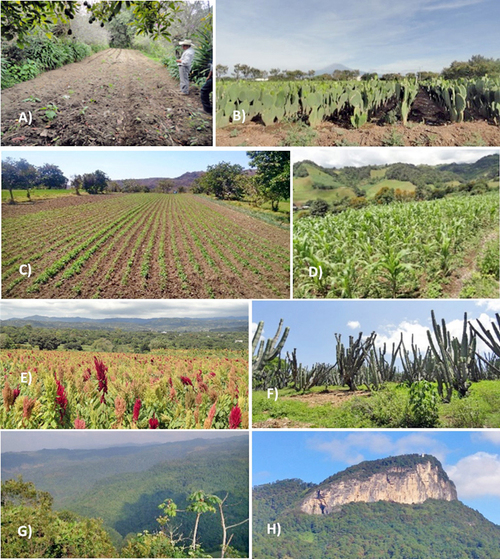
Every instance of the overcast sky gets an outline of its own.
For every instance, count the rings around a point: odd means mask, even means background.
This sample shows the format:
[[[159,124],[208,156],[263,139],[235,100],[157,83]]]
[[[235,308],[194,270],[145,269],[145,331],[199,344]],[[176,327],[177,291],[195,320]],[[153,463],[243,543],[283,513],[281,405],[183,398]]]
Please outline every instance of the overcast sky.
[[[361,331],[364,337],[369,336],[373,330],[378,334],[374,344],[382,348],[385,342],[389,354],[393,343],[398,344],[402,333],[406,348],[410,350],[412,335],[415,342],[424,352],[428,346],[427,329],[432,331],[431,310],[434,310],[437,320],[445,319],[451,335],[461,337],[464,313],[467,312],[469,321],[479,319],[484,326],[490,327],[490,323],[495,320],[495,312],[500,312],[500,300],[476,300],[472,301],[460,300],[399,300],[395,301],[357,300],[350,301],[322,300],[298,300],[294,301],[255,301],[252,307],[252,335],[259,321],[264,321],[263,338],[269,338],[275,335],[281,317],[284,322],[283,327],[289,326],[290,330],[282,356],[296,348],[298,362],[310,366],[318,362],[335,363],[336,333],[340,333],[345,344],[351,336],[357,337]],[[484,352],[488,351],[483,343],[478,341],[478,350]]]
[[[499,154],[499,150],[494,148],[479,149],[475,148],[435,147],[431,149],[419,147],[408,148],[388,147],[372,147],[368,148],[344,148],[340,149],[324,148],[304,148],[292,150],[293,163],[305,160],[310,160],[324,167],[338,167],[350,166],[359,167],[367,165],[384,165],[398,162],[405,163],[435,165],[453,163],[473,163],[485,156],[492,154]]]
[[[57,165],[68,179],[73,175],[93,172],[98,169],[104,171],[112,180],[160,177],[175,178],[187,172],[200,171],[205,171],[209,165],[214,165],[223,161],[241,165],[245,168],[249,168],[248,158],[245,151],[195,150],[182,151],[171,147],[168,151],[123,150],[119,151],[107,148],[61,151],[52,149],[46,150],[37,147],[36,151],[27,150],[3,151],[2,160],[8,157],[16,159],[24,158],[33,165],[38,166],[48,163]]]
[[[43,449],[81,449],[104,448],[118,445],[133,444],[161,444],[199,438],[212,439],[234,436],[249,436],[246,432],[225,431],[219,432],[197,431],[172,431],[156,430],[152,432],[145,430],[138,431],[124,430],[89,430],[59,431],[54,430],[50,431],[2,431],[1,436],[1,453],[14,452],[35,451]]]
[[[187,301],[147,300],[52,300],[29,300],[1,301],[0,319],[5,320],[11,318],[21,318],[36,315],[52,317],[80,317],[97,319],[106,318],[141,318],[180,317],[199,318],[222,317],[248,317],[248,303],[244,301],[233,301],[229,300],[215,301],[209,300]]]
[[[356,0],[350,2],[343,0],[217,0],[217,63],[232,66],[239,62],[265,70],[277,67],[284,69],[319,70],[335,63],[362,71],[393,72],[407,73],[421,70],[440,71],[454,60],[467,60],[473,55],[478,54],[495,58],[499,56],[500,38],[498,23],[500,19],[500,2],[496,0]]]
[[[418,453],[431,454],[440,460],[445,470],[456,485],[459,500],[480,512],[491,521],[500,524],[500,431],[479,431],[431,432],[427,431],[399,432],[375,432],[371,431],[343,432],[254,432],[252,437],[253,473],[253,484],[257,485],[282,479],[299,478],[304,481],[318,483],[332,475],[364,460],[372,460],[401,454]]]

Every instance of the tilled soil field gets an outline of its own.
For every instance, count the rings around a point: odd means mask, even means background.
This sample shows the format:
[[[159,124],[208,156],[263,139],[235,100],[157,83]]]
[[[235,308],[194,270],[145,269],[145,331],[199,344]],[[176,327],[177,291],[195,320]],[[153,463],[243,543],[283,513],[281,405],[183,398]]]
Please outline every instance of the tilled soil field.
[[[288,298],[290,260],[289,231],[268,224],[202,198],[187,194],[109,194],[48,200],[30,205],[2,206],[2,294],[4,298],[238,298],[244,299]],[[29,263],[33,272],[30,278],[19,274],[20,265]]]
[[[443,124],[437,125],[411,122],[406,127],[401,124],[388,125],[368,124],[359,129],[343,128],[333,123],[325,122],[315,129],[294,124],[276,124],[269,126],[253,122],[242,125],[238,124],[227,126],[216,130],[216,146],[300,146],[451,146],[500,146],[500,127],[485,121]]]
[[[2,145],[21,146],[173,146],[181,145],[194,146],[212,145],[212,117],[203,112],[198,89],[192,85],[189,96],[181,96],[178,83],[172,79],[166,68],[137,51],[120,49],[107,49],[78,62],[45,73],[32,80],[18,84],[2,92]],[[21,112],[32,113],[32,125],[17,122]]]

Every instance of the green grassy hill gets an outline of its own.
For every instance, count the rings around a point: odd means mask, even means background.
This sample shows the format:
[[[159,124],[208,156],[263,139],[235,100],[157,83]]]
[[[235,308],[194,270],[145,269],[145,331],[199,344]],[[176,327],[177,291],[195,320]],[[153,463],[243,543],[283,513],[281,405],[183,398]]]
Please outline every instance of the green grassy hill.
[[[410,193],[414,193],[417,187],[457,187],[471,181],[486,181],[491,188],[498,187],[499,163],[499,155],[488,155],[471,164],[453,164],[431,166],[396,163],[380,166],[371,165],[360,167],[326,168],[308,160],[295,163],[293,181],[294,205],[303,206],[307,201],[322,198],[330,204],[364,195],[369,200],[373,198],[379,190],[385,187]]]

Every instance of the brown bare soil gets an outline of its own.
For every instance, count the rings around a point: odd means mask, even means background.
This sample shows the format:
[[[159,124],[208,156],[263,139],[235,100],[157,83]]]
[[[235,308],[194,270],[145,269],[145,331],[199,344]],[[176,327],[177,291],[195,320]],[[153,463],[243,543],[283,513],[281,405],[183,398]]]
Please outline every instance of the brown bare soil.
[[[180,145],[195,146],[212,145],[212,117],[203,112],[198,89],[193,85],[188,96],[181,96],[178,83],[172,79],[166,68],[137,51],[120,49],[106,49],[83,60],[43,74],[32,80],[18,84],[2,92],[2,145],[17,146],[172,146]],[[31,111],[33,118],[31,126],[17,122],[21,113]],[[43,108],[51,104],[57,107],[55,118],[49,122]]]
[[[208,200],[187,194],[177,195],[149,194],[109,194],[81,197],[71,196],[38,202],[31,205],[5,205],[2,220],[2,294],[8,298],[235,298],[289,298],[289,272],[282,263],[285,258],[289,262],[289,231],[266,224]],[[29,262],[34,270],[31,278],[21,277],[18,266]],[[266,253],[276,256],[276,260],[265,258]],[[246,251],[246,244],[255,248],[253,252]],[[244,258],[247,265],[242,265],[239,259]],[[52,270],[49,277],[45,277],[47,270]]]
[[[236,124],[216,130],[216,146],[278,146],[290,145],[291,140],[294,145],[338,146],[391,146],[395,145],[414,146],[500,146],[500,127],[481,120],[469,122],[434,125],[429,123],[411,122],[406,127],[401,124],[383,125],[369,123],[358,129],[342,128],[335,124],[327,122],[322,123],[318,128],[305,132],[304,129],[292,124],[277,124],[269,126],[253,122],[242,125]],[[437,121],[440,115],[436,115]]]
[[[311,424],[294,421],[290,420],[287,418],[271,418],[264,421],[256,422],[253,423],[253,428],[307,428],[311,427]]]
[[[357,397],[362,396],[366,397],[371,395],[370,391],[363,391],[359,390],[354,392],[342,390],[336,390],[334,391],[315,393],[310,393],[293,395],[286,397],[294,400],[298,400],[306,403],[311,407],[319,405],[327,405],[340,406],[346,401],[356,396]]]

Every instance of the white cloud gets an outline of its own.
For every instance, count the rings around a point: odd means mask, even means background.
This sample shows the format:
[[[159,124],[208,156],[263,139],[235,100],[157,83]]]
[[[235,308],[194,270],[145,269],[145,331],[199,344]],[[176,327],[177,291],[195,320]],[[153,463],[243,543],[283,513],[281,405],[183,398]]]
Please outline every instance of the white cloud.
[[[434,148],[430,154],[425,148],[414,148],[410,150],[403,148],[374,148],[369,149],[363,148],[345,148],[341,150],[332,150],[328,148],[304,148],[295,153],[294,162],[308,159],[326,167],[337,167],[352,166],[359,167],[369,165],[381,165],[399,162],[403,163],[436,165],[455,162],[460,163],[472,163],[487,155],[498,154],[498,150],[490,149],[480,149],[456,148],[450,147]],[[496,300],[493,305],[500,303]]]
[[[353,433],[344,438],[333,437],[326,442],[323,437],[315,436],[306,441],[308,448],[324,453],[333,461],[341,461],[351,465],[356,464],[367,459],[367,454],[371,455],[375,454],[379,457],[385,457],[389,455],[395,455],[413,453],[427,453],[437,457],[441,462],[445,459],[448,451],[446,446],[427,434],[418,432],[395,439],[382,433],[366,433]]]
[[[359,329],[361,326],[360,322],[358,321],[349,321],[347,324],[348,327],[354,330],[355,329]]]
[[[486,452],[476,452],[478,453],[462,458],[456,465],[444,467],[450,477],[456,483],[459,498],[471,498],[485,496],[493,496],[500,497],[500,458],[498,454],[490,454]]]
[[[476,438],[480,440],[487,441],[493,444],[500,445],[500,431],[485,431],[478,433],[474,433],[474,438]]]
[[[393,343],[395,343],[397,347],[401,338],[401,334],[403,334],[403,339],[406,349],[410,350],[411,348],[412,339],[422,352],[424,352],[428,346],[428,340],[427,335],[428,325],[422,325],[417,321],[411,321],[405,320],[395,326],[393,325],[385,328],[386,333],[378,333],[375,343],[378,347],[382,347],[385,343],[389,351]]]
[[[489,311],[496,312],[500,312],[500,299],[495,299],[497,300],[481,300],[477,301],[477,305],[486,307],[486,310]]]
[[[442,2],[434,3],[430,5],[422,7],[423,10],[429,11],[442,10],[444,9],[453,10],[464,7],[475,5],[483,2],[485,0],[453,0],[455,1]]]
[[[2,301],[1,319],[19,318],[37,315],[53,317],[86,317],[90,318],[125,317],[155,318],[162,317],[197,317],[202,318],[226,316],[248,316],[248,303],[236,301],[212,301],[208,300],[188,301],[142,300],[107,300],[103,299],[98,301],[84,300],[36,300]]]

